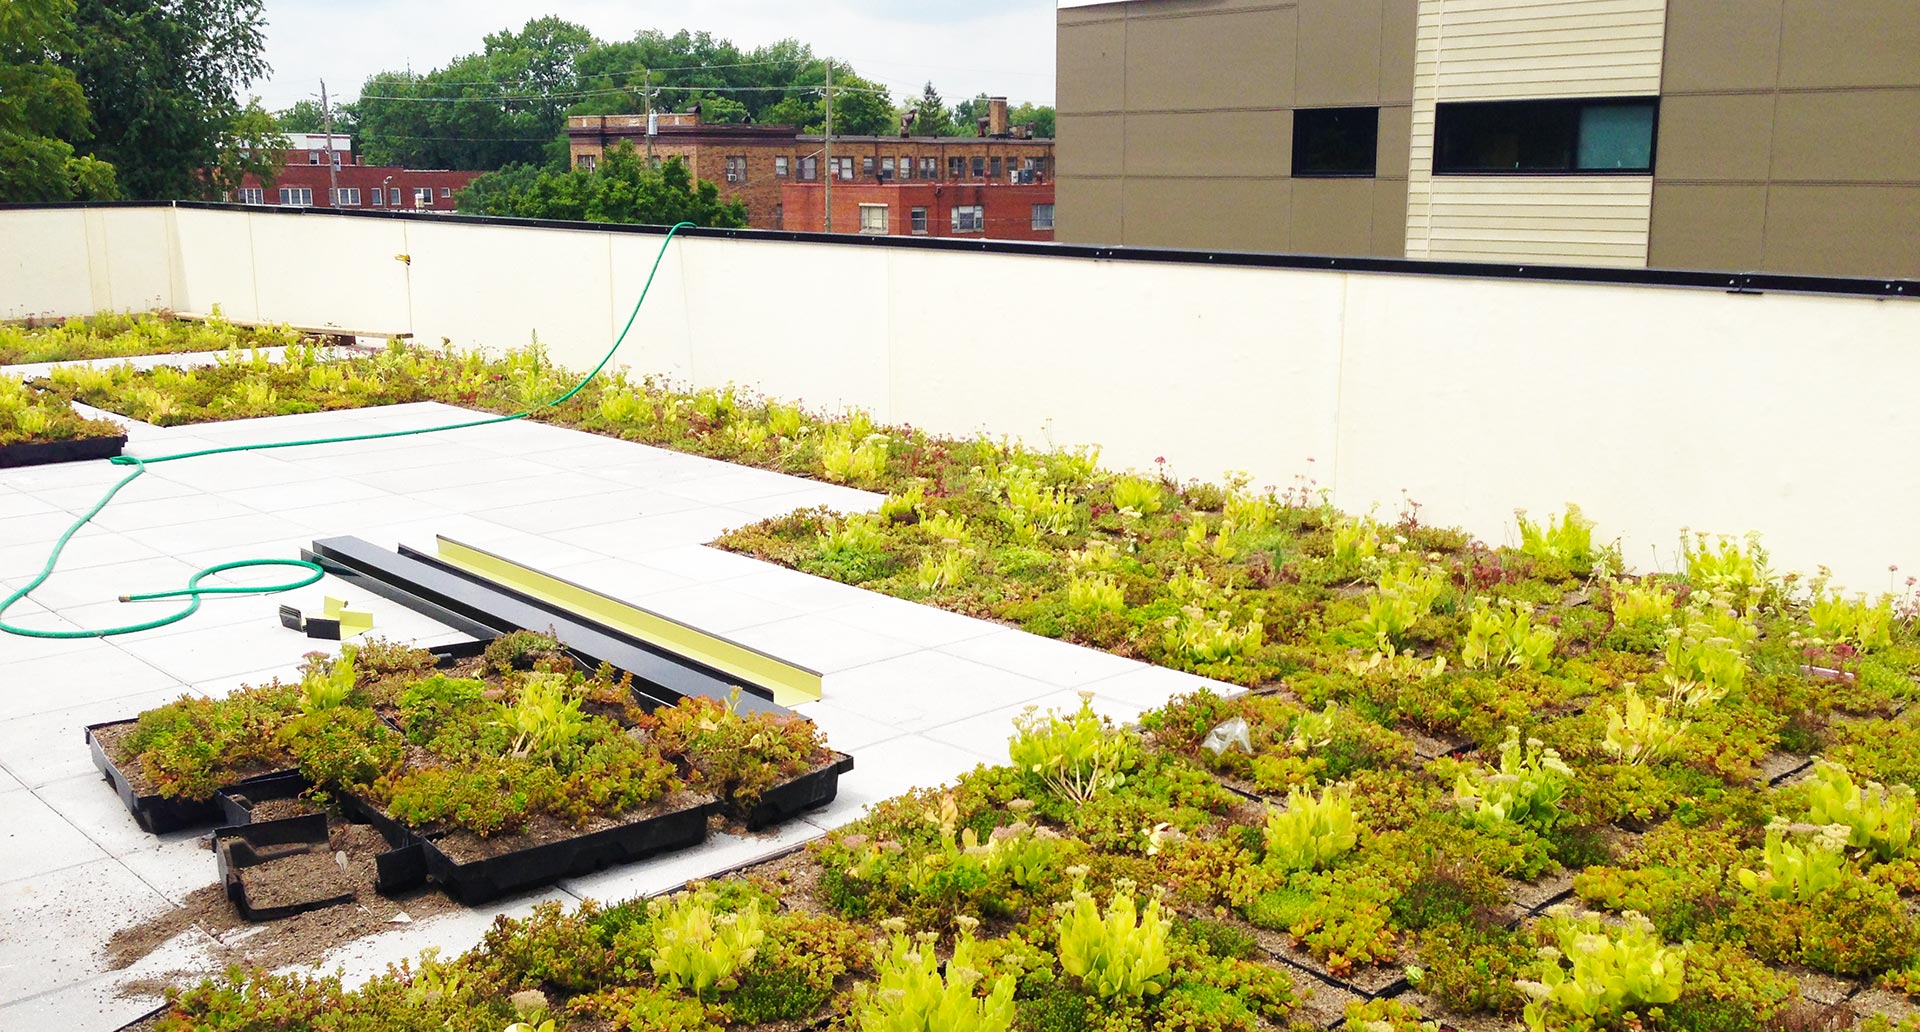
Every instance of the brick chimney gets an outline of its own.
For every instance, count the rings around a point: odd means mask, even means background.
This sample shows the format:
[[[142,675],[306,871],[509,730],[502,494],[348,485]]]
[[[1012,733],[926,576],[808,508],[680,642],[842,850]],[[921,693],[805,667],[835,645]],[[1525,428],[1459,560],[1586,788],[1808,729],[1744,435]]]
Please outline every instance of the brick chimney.
[[[1009,130],[1008,103],[1006,97],[989,97],[988,102],[988,135],[996,137],[1006,136]]]

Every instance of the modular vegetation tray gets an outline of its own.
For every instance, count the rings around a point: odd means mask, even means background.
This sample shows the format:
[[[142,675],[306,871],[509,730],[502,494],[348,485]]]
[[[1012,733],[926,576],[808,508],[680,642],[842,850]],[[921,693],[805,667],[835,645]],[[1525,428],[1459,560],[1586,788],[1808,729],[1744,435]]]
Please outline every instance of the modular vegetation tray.
[[[0,468],[19,467],[55,463],[86,461],[120,456],[128,439],[122,434],[40,442],[23,442],[0,445]]]
[[[738,711],[722,701],[701,698],[643,711],[628,679],[603,666],[590,671],[553,638],[519,631],[491,641],[467,643],[429,652],[375,642],[345,650],[340,660],[311,662],[298,683],[246,687],[221,700],[181,699],[129,720],[91,726],[87,738],[96,763],[143,827],[158,833],[218,822],[237,844],[220,862],[237,894],[259,849],[240,828],[281,835],[296,827],[325,840],[329,810],[377,830],[392,848],[376,857],[378,891],[394,895],[430,881],[461,902],[475,903],[703,842],[715,814],[755,831],[831,801],[852,758],[827,749],[810,722],[789,714]],[[243,912],[277,913],[292,903],[235,898]]]

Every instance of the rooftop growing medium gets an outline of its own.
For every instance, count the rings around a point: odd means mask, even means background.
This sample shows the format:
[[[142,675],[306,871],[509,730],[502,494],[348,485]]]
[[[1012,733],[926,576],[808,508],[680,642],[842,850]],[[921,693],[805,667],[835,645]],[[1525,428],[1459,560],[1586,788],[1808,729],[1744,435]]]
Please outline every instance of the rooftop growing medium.
[[[1636,574],[1579,510],[1516,516],[1512,545],[1492,545],[1431,522],[1414,503],[1393,514],[1339,512],[1310,481],[1278,488],[1101,469],[1097,454],[937,436],[852,413],[822,414],[734,389],[697,391],[610,375],[533,419],[885,493],[874,513],[800,511],[730,531],[720,546],[814,574],[1221,681],[1118,726],[1086,706],[1028,713],[1008,724],[1006,761],[878,803],[865,818],[787,855],[656,900],[541,906],[460,956],[430,956],[349,990],[334,976],[241,971],[175,988],[153,1028],[683,1029],[1240,1030],[1316,1027],[1601,1030],[1920,1029],[1920,856],[1912,839],[1920,765],[1920,636],[1912,591],[1861,597],[1773,567],[1760,540],[1689,534],[1674,571]],[[141,718],[150,738],[124,746],[153,780],[195,786],[291,762],[324,792],[367,797],[387,818],[486,837],[539,819],[589,820],[653,804],[676,778],[736,797],[765,778],[737,757],[764,748],[784,773],[825,758],[817,741],[729,740],[721,709],[622,721],[589,671],[548,684],[533,663],[512,687],[411,668],[402,680],[256,689],[229,708],[263,707],[234,737],[235,755],[173,748],[166,727],[223,725],[186,707]],[[281,363],[236,356],[208,370],[57,371],[33,388],[163,425],[424,399],[507,413],[556,396],[575,380],[532,350],[489,356],[401,347],[338,360],[293,347]],[[634,776],[618,801],[539,758],[616,751]],[[546,795],[462,794],[471,782],[547,784]],[[340,739],[285,730],[319,723],[348,729]]]

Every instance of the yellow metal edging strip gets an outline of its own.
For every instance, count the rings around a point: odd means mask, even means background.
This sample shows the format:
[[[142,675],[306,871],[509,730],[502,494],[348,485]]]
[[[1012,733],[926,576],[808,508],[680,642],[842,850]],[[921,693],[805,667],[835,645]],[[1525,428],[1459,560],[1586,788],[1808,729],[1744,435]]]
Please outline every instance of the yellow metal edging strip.
[[[789,706],[822,698],[822,675],[667,617],[442,536],[437,536],[438,557],[451,565],[491,579],[502,585],[668,650],[750,684],[773,690],[775,703]]]

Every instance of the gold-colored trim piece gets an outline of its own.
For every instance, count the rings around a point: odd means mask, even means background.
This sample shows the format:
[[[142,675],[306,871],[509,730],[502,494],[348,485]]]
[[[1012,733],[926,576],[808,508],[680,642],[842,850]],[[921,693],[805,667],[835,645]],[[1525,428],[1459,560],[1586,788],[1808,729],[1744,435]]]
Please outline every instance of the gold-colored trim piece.
[[[794,664],[668,617],[443,536],[436,536],[438,557],[449,564],[549,604],[559,606],[580,617],[614,629],[758,687],[772,690],[776,704],[790,706],[822,699],[822,675],[817,671]]]

